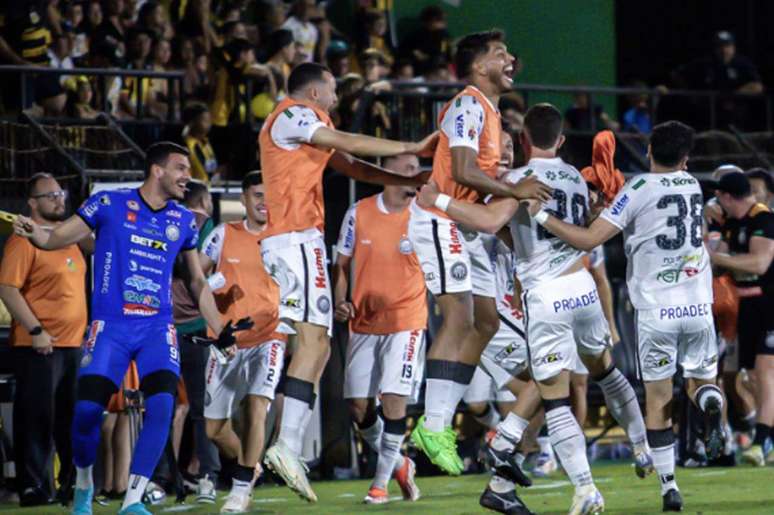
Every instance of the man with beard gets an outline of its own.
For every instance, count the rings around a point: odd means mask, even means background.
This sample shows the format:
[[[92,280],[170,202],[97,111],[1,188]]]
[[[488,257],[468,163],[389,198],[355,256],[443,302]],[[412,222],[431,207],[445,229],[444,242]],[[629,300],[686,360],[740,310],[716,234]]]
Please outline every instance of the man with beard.
[[[388,483],[391,477],[397,480],[405,500],[416,501],[420,494],[414,480],[415,462],[399,453],[406,431],[406,405],[421,378],[424,364],[424,334],[427,324],[426,292],[418,262],[407,236],[409,212],[408,207],[415,194],[415,188],[408,186],[385,186],[383,193],[360,200],[349,209],[342,223],[337,249],[339,253],[333,271],[336,320],[350,323],[350,336],[347,351],[344,391],[353,418],[363,438],[379,456],[374,479],[364,501],[368,504],[380,504],[389,502]],[[417,156],[405,154],[385,159],[384,167],[410,177],[420,169]],[[348,301],[350,273],[353,279],[352,296]],[[375,400],[378,396],[380,403],[378,410]]]
[[[56,251],[42,251],[23,238],[12,234],[6,243],[0,268],[0,297],[13,317],[10,339],[14,357],[16,385],[14,401],[14,447],[21,506],[45,505],[53,497],[49,479],[53,443],[63,465],[60,470],[59,481],[64,491],[71,483],[72,450],[70,440],[70,427],[73,415],[80,344],[87,322],[85,287],[86,262],[77,245],[73,243]],[[28,202],[31,219],[45,231],[51,231],[65,220],[67,194],[52,175],[39,172],[28,181]]]
[[[172,318],[171,277],[176,255],[182,253],[189,278],[189,286],[209,327],[218,335],[217,346],[224,349],[233,346],[235,327],[222,324],[213,296],[202,271],[196,247],[198,233],[193,214],[175,201],[183,199],[186,186],[191,177],[187,149],[170,142],[158,142],[147,149],[145,180],[139,188],[102,192],[93,195],[78,209],[77,213],[48,233],[33,219],[20,215],[14,223],[14,233],[29,239],[37,248],[48,250],[66,247],[95,233],[94,288],[92,299],[92,319],[80,365],[72,437],[76,480],[72,514],[91,515],[94,488],[92,470],[99,444],[102,415],[109,398],[115,393],[131,360],[136,361],[145,402],[144,424],[138,438],[130,470],[129,485],[120,514],[147,515],[141,498],[165,445],[171,422],[179,373],[179,352]],[[64,304],[60,301],[56,309],[61,310]]]

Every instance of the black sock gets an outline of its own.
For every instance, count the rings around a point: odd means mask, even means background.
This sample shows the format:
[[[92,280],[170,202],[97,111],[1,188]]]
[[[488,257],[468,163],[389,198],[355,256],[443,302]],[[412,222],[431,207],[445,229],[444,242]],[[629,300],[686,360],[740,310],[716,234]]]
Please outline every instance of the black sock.
[[[763,446],[767,438],[770,434],[772,430],[772,427],[760,423],[756,423],[756,429],[755,438],[753,444]]]
[[[251,467],[241,465],[237,465],[234,471],[233,479],[241,481],[248,482],[252,481],[254,474],[254,469]]]

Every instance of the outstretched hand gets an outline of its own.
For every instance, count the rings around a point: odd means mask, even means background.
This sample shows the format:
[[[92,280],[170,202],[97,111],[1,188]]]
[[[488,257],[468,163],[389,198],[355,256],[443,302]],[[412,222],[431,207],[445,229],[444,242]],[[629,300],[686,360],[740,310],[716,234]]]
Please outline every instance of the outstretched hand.
[[[250,317],[245,317],[234,323],[230,320],[226,323],[217,338],[213,338],[195,337],[192,339],[193,343],[204,346],[213,346],[220,350],[225,350],[233,347],[236,343],[235,333],[253,328],[254,322]]]
[[[415,143],[411,153],[413,153],[420,157],[432,157],[435,151],[435,149],[438,143],[440,133],[439,131],[435,131],[420,141]]]
[[[421,208],[430,208],[434,206],[440,192],[436,183],[432,180],[431,180],[421,187],[417,196],[417,202]]]
[[[535,175],[521,179],[520,181],[513,185],[511,190],[513,197],[520,200],[535,199],[542,201],[549,201],[552,197],[553,189],[547,185],[539,181]]]

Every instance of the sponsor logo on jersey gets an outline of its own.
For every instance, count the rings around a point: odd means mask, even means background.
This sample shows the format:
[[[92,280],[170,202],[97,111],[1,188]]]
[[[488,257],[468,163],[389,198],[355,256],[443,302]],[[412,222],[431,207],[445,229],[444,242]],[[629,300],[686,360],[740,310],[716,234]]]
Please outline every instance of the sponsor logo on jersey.
[[[463,238],[466,242],[471,242],[475,241],[478,236],[478,234],[476,231],[465,228],[462,226],[458,226],[459,230],[462,234]]]
[[[96,343],[97,338],[99,334],[104,328],[104,321],[100,320],[94,320],[91,324],[86,338],[84,351],[90,354],[93,350]]]
[[[505,359],[516,350],[518,346],[514,343],[510,343],[494,356],[494,361],[499,362]]]
[[[538,366],[546,364],[556,363],[562,361],[564,355],[560,352],[553,352],[543,356],[533,359],[533,365]]]
[[[138,203],[136,201],[132,200],[128,200],[126,203],[127,207],[131,210],[135,211],[139,211],[140,207]]]
[[[612,206],[611,211],[612,214],[617,216],[621,214],[624,208],[629,202],[629,198],[628,194],[625,194],[620,197],[616,203]]]
[[[329,312],[331,305],[330,299],[326,296],[322,296],[317,299],[316,305],[319,311],[325,314]]]
[[[99,203],[92,203],[84,206],[83,210],[85,215],[90,218],[94,216],[94,214],[98,211],[99,207]]]
[[[123,304],[123,314],[131,316],[133,315],[140,316],[153,316],[158,314],[158,310],[151,307],[138,304]]]
[[[317,274],[314,279],[315,287],[322,289],[326,288],[327,284],[325,267],[323,250],[319,248],[314,248],[315,260],[315,265]]]
[[[165,235],[169,240],[173,242],[178,240],[180,236],[180,231],[178,227],[174,225],[168,225],[165,230]]]
[[[560,265],[570,258],[570,254],[562,254],[553,258],[549,261],[549,269],[552,269]],[[558,249],[553,249],[556,250]]]
[[[101,286],[100,293],[107,294],[109,290],[110,276],[112,268],[112,252],[106,252],[103,267],[102,283]]]
[[[417,330],[413,330],[410,334],[408,343],[404,350],[402,358],[403,362],[409,362],[413,361],[419,342],[419,339],[421,331]]]
[[[462,262],[455,262],[450,269],[450,275],[457,281],[463,281],[467,277],[468,273],[468,269],[466,264]]]
[[[718,357],[717,355],[713,355],[713,356],[706,358],[702,360],[702,368],[705,368],[713,365],[718,362]]]
[[[695,184],[697,183],[696,179],[688,177],[668,178],[665,177],[660,179],[660,184],[665,187],[676,186],[681,186]]]
[[[284,110],[283,113],[288,119],[292,119],[294,116],[289,107],[288,109]]]
[[[174,218],[178,218],[178,219],[182,217],[182,213],[180,211],[174,210],[169,210],[167,213],[167,215]]]
[[[458,138],[462,138],[464,135],[464,117],[462,113],[461,113],[455,117],[455,134]]]
[[[156,293],[161,289],[161,285],[155,282],[150,279],[140,275],[134,274],[127,278],[124,282],[125,285],[132,287],[139,291],[150,291]]]
[[[123,300],[129,303],[138,304],[154,308],[159,308],[161,303],[160,299],[154,295],[144,294],[136,292],[129,290],[123,290]]]
[[[698,317],[704,317],[711,313],[711,308],[709,304],[695,304],[693,305],[675,306],[663,308],[660,309],[660,319],[663,320],[667,319],[669,320]]]
[[[692,277],[699,273],[699,269],[692,267],[683,267],[681,268],[676,268],[663,270],[657,274],[657,280],[669,284],[675,284],[679,282],[682,274],[683,274],[688,278]]]
[[[641,178],[638,182],[633,185],[631,189],[636,190],[643,186],[646,182],[646,180]]]
[[[292,308],[299,308],[301,307],[301,303],[300,299],[291,298],[288,298],[281,300],[281,304],[284,306]]]
[[[410,241],[407,237],[403,236],[399,243],[399,253],[406,255],[413,253],[413,247]]]
[[[557,174],[554,172],[550,170],[545,172],[545,176],[548,180],[555,181],[557,177]]]
[[[126,220],[131,223],[136,223],[137,219],[137,215],[135,212],[131,211],[127,211],[126,214]]]
[[[168,251],[167,243],[162,241],[149,238],[141,236],[134,234],[130,235],[131,242],[142,246],[151,248],[157,250]]]
[[[555,313],[562,311],[569,311],[588,306],[597,302],[598,300],[598,294],[596,289],[595,289],[583,295],[570,297],[559,300],[553,302],[553,306]]]
[[[147,252],[140,249],[130,248],[129,253],[133,255],[155,261],[160,261],[158,262],[166,263],[166,258],[163,256]]]
[[[470,127],[468,130],[468,138],[472,141],[475,139],[476,135],[476,131],[474,127]]]
[[[276,367],[278,364],[278,360],[280,353],[281,349],[281,345],[275,342],[274,341],[271,345],[269,356],[269,367]]]
[[[673,362],[672,358],[668,355],[650,354],[643,360],[644,368],[652,369],[659,368],[667,366]]]
[[[67,259],[66,257],[66,266],[69,271],[77,271],[77,267],[73,259],[68,257]]]
[[[452,223],[450,226],[450,233],[449,254],[462,254],[462,244],[460,240],[458,227],[456,223]]]

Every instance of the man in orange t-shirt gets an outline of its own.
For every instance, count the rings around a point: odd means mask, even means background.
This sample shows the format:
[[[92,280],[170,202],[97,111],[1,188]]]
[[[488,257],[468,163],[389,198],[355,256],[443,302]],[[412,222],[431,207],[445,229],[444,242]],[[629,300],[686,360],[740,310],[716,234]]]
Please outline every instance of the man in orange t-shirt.
[[[292,324],[298,335],[298,344],[288,368],[284,389],[285,399],[278,441],[266,453],[266,464],[305,499],[313,503],[317,498],[308,481],[304,464],[299,459],[304,431],[311,418],[316,397],[315,390],[328,358],[332,307],[327,265],[327,253],[323,237],[324,215],[322,177],[327,166],[354,179],[383,184],[421,185],[420,179],[403,177],[355,158],[351,155],[383,157],[407,153],[423,153],[434,146],[437,137],[434,133],[418,143],[406,143],[347,133],[335,129],[327,112],[336,102],[336,82],[328,68],[314,63],[303,63],[293,70],[288,80],[288,94],[265,121],[259,136],[260,158],[266,193],[267,227],[261,237],[262,256],[266,269],[279,286],[279,317]]]
[[[237,351],[226,363],[221,362],[215,354],[211,353],[205,372],[206,389],[204,414],[208,437],[212,439],[224,456],[237,461],[232,480],[232,488],[221,511],[240,513],[249,510],[254,482],[260,472],[260,459],[264,446],[266,417],[283,369],[286,335],[277,333],[279,288],[264,269],[260,253],[259,235],[265,230],[267,217],[261,173],[253,171],[243,178],[241,200],[246,209],[246,219],[234,222],[220,224],[205,239],[200,256],[205,273],[212,273],[210,280],[218,309],[224,322],[250,317],[255,322],[251,329],[240,332],[237,337]],[[234,410],[241,403],[243,398],[247,406],[244,436],[241,442],[230,421]]]
[[[14,354],[16,386],[14,402],[14,446],[21,506],[45,504],[53,497],[48,476],[51,467],[52,435],[62,464],[59,480],[62,485],[70,485],[72,456],[70,438],[81,344],[87,324],[87,309],[85,291],[86,262],[78,246],[74,244],[55,251],[46,251],[36,248],[28,239],[12,235],[6,243],[0,268],[0,297],[13,317],[10,339]],[[28,203],[33,221],[50,229],[66,218],[66,193],[50,174],[38,173],[28,181]]]
[[[388,503],[387,485],[391,476],[398,481],[405,499],[413,501],[419,499],[419,492],[413,480],[415,463],[407,457],[401,457],[400,450],[406,431],[406,402],[421,381],[424,362],[424,336],[428,315],[426,292],[419,265],[408,238],[408,207],[415,194],[415,188],[404,186],[386,186],[382,193],[362,200],[350,207],[343,220],[337,247],[338,255],[334,269],[335,316],[338,321],[350,321],[350,335],[347,353],[344,392],[354,419],[363,437],[379,456],[374,480],[364,502],[371,504]],[[399,173],[411,175],[420,167],[415,155],[402,155],[386,159],[383,165]],[[350,274],[353,282],[352,301],[347,300]],[[381,401],[381,416],[377,415],[375,399],[378,395]]]

